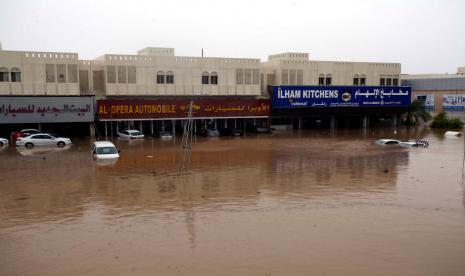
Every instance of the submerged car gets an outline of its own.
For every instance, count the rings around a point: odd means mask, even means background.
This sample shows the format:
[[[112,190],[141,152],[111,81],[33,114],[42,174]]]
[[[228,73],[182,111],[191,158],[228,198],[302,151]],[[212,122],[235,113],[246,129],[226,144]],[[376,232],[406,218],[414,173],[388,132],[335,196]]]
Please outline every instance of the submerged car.
[[[144,138],[144,134],[141,131],[137,130],[124,130],[120,132],[118,132],[118,136],[121,138],[134,139],[140,139]]]
[[[216,137],[220,136],[220,132],[216,129],[207,129],[207,135],[211,137]]]
[[[21,137],[17,139],[16,144],[16,146],[24,146],[27,148],[31,148],[35,146],[54,145],[58,146],[59,147],[63,147],[72,143],[70,139],[69,138],[59,137],[55,137],[49,134],[40,133],[38,134],[33,134],[29,136],[25,137]]]
[[[113,143],[108,141],[97,141],[93,143],[92,148],[92,153],[95,159],[115,159],[120,157],[119,152]]]
[[[173,138],[173,134],[171,132],[163,131],[164,132],[160,132],[160,138],[164,140],[168,140]]]
[[[0,147],[8,145],[9,143],[8,139],[2,138],[0,138]]]
[[[448,131],[443,135],[448,136],[461,136],[462,134],[461,132],[453,131]]]
[[[398,145],[402,142],[401,141],[393,139],[380,139],[374,142],[377,144],[380,145]]]

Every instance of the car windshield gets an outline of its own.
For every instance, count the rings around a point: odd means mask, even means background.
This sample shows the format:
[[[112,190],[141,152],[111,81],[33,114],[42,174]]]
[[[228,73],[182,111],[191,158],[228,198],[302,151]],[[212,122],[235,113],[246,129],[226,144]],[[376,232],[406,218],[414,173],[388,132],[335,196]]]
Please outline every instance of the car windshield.
[[[117,149],[114,147],[100,147],[98,148],[97,149],[97,154],[115,154],[117,153]]]

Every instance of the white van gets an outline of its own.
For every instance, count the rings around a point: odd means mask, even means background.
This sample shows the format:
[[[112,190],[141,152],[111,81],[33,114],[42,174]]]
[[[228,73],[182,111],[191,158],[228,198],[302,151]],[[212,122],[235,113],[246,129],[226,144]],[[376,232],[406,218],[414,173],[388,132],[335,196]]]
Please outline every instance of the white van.
[[[112,142],[106,141],[97,141],[93,143],[92,148],[92,153],[95,159],[114,159],[119,158],[119,151]]]

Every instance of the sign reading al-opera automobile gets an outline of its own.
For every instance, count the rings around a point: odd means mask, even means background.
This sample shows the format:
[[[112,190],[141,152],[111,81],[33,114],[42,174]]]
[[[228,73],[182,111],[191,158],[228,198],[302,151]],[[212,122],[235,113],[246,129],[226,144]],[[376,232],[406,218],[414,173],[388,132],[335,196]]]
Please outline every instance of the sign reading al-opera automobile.
[[[272,102],[273,108],[326,107],[372,107],[395,106],[409,106],[411,102],[411,88],[403,86],[274,86],[273,91]]]
[[[160,119],[179,119],[186,118],[188,115],[190,100],[166,99],[155,100],[97,100],[97,118],[101,120],[132,120],[151,119],[155,120]],[[258,100],[254,99],[199,99],[193,101],[193,117],[198,118],[238,118],[242,117],[257,118],[268,117],[270,113],[270,101],[263,99]]]
[[[0,97],[0,124],[31,123],[53,123],[76,122],[94,122],[93,97],[49,97],[45,96],[25,97],[13,97]]]

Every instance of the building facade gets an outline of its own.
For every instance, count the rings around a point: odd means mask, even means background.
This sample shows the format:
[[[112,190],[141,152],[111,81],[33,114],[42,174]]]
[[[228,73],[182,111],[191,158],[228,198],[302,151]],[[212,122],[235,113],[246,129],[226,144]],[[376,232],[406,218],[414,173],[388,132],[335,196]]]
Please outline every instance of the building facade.
[[[457,74],[429,74],[407,75],[402,75],[402,84],[405,85],[410,86],[412,90],[412,100],[419,99],[424,101],[427,108],[435,113],[443,111],[448,112],[454,116],[465,117],[464,110],[465,112],[465,75],[460,73],[461,68],[458,67]]]
[[[143,120],[178,120],[183,118],[181,110],[176,110],[176,117],[158,113],[122,116],[110,113],[100,117],[97,102],[109,110],[117,110],[117,105],[131,107],[136,100],[139,105],[156,105],[156,101],[163,101],[169,105],[181,108],[185,104],[187,99],[202,103],[205,109],[218,110],[215,114],[204,110],[198,114],[211,114],[201,120],[236,118],[253,120],[253,125],[257,124],[257,119],[269,118],[271,87],[283,85],[318,86],[400,86],[401,67],[399,63],[321,61],[310,60],[308,53],[286,53],[271,55],[263,62],[257,58],[199,57],[176,56],[173,48],[148,47],[140,50],[134,55],[105,54],[92,60],[81,60],[77,53],[18,51],[0,50],[0,96],[5,97],[52,97],[93,97],[96,119],[104,121],[140,121],[141,128]],[[4,117],[0,124],[7,124],[15,121]],[[259,106],[260,116],[243,110],[258,111]],[[60,106],[52,110],[70,110]],[[21,107],[12,107],[10,111],[18,111]],[[62,104],[67,106],[74,105],[72,101]],[[82,122],[93,123],[82,117]],[[109,103],[116,104],[113,109]],[[158,110],[154,106],[151,110]],[[57,123],[64,122],[57,119]],[[229,102],[235,102],[233,106]]]

